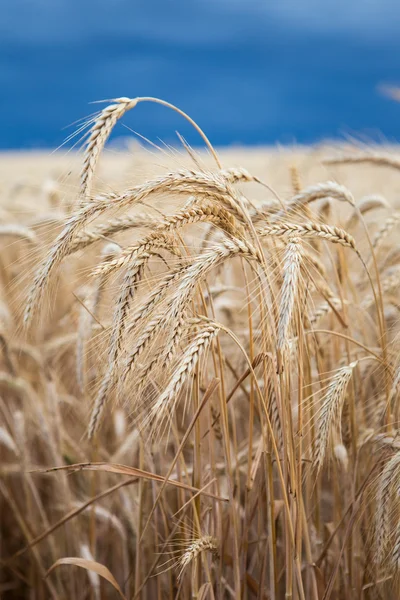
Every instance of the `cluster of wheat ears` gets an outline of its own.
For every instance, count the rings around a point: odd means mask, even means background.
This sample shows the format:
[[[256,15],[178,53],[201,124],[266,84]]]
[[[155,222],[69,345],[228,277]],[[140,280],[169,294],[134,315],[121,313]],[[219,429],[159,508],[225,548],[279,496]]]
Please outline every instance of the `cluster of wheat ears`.
[[[92,118],[86,143],[79,195],[63,216],[38,215],[33,223],[0,224],[2,300],[1,307],[0,430],[1,562],[0,591],[8,598],[178,598],[311,599],[399,598],[400,544],[400,370],[398,330],[400,246],[393,242],[400,217],[381,195],[355,199],[346,187],[330,181],[302,188],[298,171],[292,170],[293,195],[284,199],[244,168],[225,168],[205,135],[187,115],[179,111],[201,134],[215,166],[206,168],[187,145],[193,168],[173,171],[120,192],[94,193],[97,162],[115,123],[141,101],[165,102],[149,98],[120,98]],[[365,153],[335,158],[334,162],[366,163],[399,170],[400,163],[391,155]],[[264,202],[254,201],[245,189],[261,185]]]

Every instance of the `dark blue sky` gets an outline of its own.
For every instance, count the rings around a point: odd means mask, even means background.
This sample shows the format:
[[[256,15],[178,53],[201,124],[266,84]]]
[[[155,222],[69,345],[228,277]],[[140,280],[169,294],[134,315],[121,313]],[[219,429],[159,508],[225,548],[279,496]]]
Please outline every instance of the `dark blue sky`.
[[[364,135],[374,139],[400,140],[400,106],[379,94],[376,88],[382,83],[400,84],[400,1],[394,0],[203,0],[0,0],[0,148],[56,147],[74,130],[63,128],[96,110],[89,102],[105,98],[144,95],[158,96],[176,104],[191,115],[202,127],[215,145],[233,144],[306,143],[349,134]],[[197,138],[178,117],[163,107],[141,105],[124,119],[123,123],[146,136],[172,142],[176,128],[195,145]],[[120,124],[115,134],[127,135],[128,131]]]

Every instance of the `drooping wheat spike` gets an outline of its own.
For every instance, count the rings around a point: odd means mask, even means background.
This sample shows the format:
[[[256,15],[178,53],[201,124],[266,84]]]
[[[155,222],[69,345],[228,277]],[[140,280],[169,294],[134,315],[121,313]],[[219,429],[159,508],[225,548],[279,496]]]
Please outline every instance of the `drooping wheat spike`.
[[[121,342],[128,310],[136,288],[142,277],[145,268],[150,258],[156,254],[156,249],[160,249],[165,248],[177,256],[181,255],[179,249],[174,247],[173,240],[163,235],[157,234],[157,240],[152,243],[149,248],[140,248],[135,257],[131,262],[122,282],[116,305],[113,321],[113,329],[110,342],[109,363],[110,364],[116,361],[118,351],[121,347]]]
[[[159,217],[156,217],[147,213],[137,213],[133,215],[129,215],[113,219],[105,223],[100,224],[89,230],[78,233],[69,248],[68,255],[69,255],[85,248],[96,242],[107,240],[109,236],[134,228],[147,227],[152,227],[159,221]]]
[[[327,158],[322,161],[325,164],[335,165],[336,164],[373,164],[383,166],[387,166],[396,169],[400,169],[400,159],[387,155],[377,154],[355,154],[342,156],[337,157]]]
[[[375,251],[379,248],[385,238],[390,232],[400,221],[400,212],[396,212],[386,220],[378,231],[373,238],[372,245]]]
[[[220,172],[221,176],[231,183],[248,182],[257,181],[257,178],[253,177],[246,169],[242,168],[230,167],[232,168],[222,169]]]
[[[258,183],[265,186],[266,185],[261,179],[256,176],[252,175],[248,170],[242,167],[230,167],[219,171],[220,175],[225,178],[228,182],[233,184],[237,183],[246,182],[253,182]]]
[[[216,553],[218,547],[216,539],[210,536],[204,536],[197,539],[190,544],[181,558],[179,562],[180,564],[180,568],[178,576],[178,579],[181,579],[186,568],[190,563],[198,558],[201,553],[208,551],[214,553]]]
[[[176,316],[186,305],[196,287],[212,269],[221,265],[228,259],[235,256],[241,256],[247,260],[254,261],[261,263],[259,255],[257,251],[250,242],[237,238],[229,238],[223,240],[209,251],[199,255],[188,268],[185,269],[180,278],[178,285],[172,294],[171,301],[171,315]]]
[[[186,350],[166,388],[157,399],[151,409],[150,416],[154,420],[153,425],[154,429],[160,427],[163,421],[171,414],[179,398],[179,393],[187,380],[190,378],[199,360],[211,343],[214,338],[218,335],[220,328],[219,324],[208,321],[198,332],[189,346]]]
[[[267,236],[275,236],[296,235],[303,238],[320,238],[328,241],[332,243],[337,243],[341,245],[349,247],[356,250],[356,244],[354,238],[341,228],[334,226],[329,226],[324,224],[311,222],[307,223],[283,223],[276,223],[257,229],[257,234],[262,237]]]
[[[125,276],[121,286],[114,313],[112,329],[108,351],[108,358],[107,369],[100,388],[95,400],[90,421],[88,434],[90,440],[99,427],[100,421],[106,405],[109,393],[115,381],[115,371],[122,342],[129,305],[133,297],[137,284],[141,279],[146,265],[149,260],[155,253],[154,247],[149,250],[143,249],[137,254],[136,259],[131,262]],[[171,241],[158,233],[158,238],[157,243],[159,247],[171,249]],[[100,272],[100,277],[105,278],[104,273]]]
[[[137,360],[147,348],[165,323],[167,318],[164,309],[159,312],[156,312],[146,324],[143,330],[135,341],[133,348],[129,348],[129,355],[126,361],[125,368],[122,377],[122,381],[125,381],[129,373],[134,367]],[[134,317],[134,323],[136,324]]]
[[[386,557],[386,552],[390,533],[391,517],[394,502],[398,502],[398,497],[400,490],[400,452],[397,452],[385,465],[379,478],[377,487],[376,512],[375,528],[376,536],[376,563],[381,565]]]
[[[334,182],[328,182],[317,184],[306,188],[298,194],[293,197],[285,206],[285,210],[279,211],[276,215],[276,219],[285,216],[285,213],[291,212],[301,208],[319,199],[330,198],[341,201],[345,201],[354,207],[355,203],[354,198],[350,191],[345,187]]]
[[[201,204],[195,205],[187,209],[182,210],[159,221],[156,226],[158,230],[169,230],[200,222],[205,222],[212,223],[231,235],[244,235],[243,227],[231,213],[220,206],[204,200]]]
[[[74,215],[68,219],[64,228],[55,241],[44,262],[36,273],[28,297],[24,315],[24,325],[29,325],[33,317],[42,298],[50,277],[53,271],[60,263],[66,254],[69,246],[79,228],[89,219],[92,214],[87,208],[83,208]]]
[[[327,448],[334,434],[337,440],[341,440],[341,416],[347,388],[349,382],[355,367],[359,361],[355,361],[350,364],[338,370],[336,374],[330,382],[326,393],[322,399],[317,428],[317,436],[315,446],[315,452],[313,462],[314,467],[318,473],[323,464]]]
[[[167,236],[161,231],[156,230],[135,244],[123,250],[120,255],[112,261],[104,261],[94,268],[91,275],[95,277],[101,275],[108,276],[115,271],[125,267],[132,267],[132,263],[136,264],[141,257],[144,258],[144,253],[149,254],[146,259],[149,259],[156,249],[166,249],[171,251],[179,257],[181,254],[178,248],[174,251],[174,240],[171,236]]]
[[[125,249],[120,257],[114,261],[106,264],[101,264],[93,271],[93,275],[97,276],[100,272],[107,274],[128,264],[137,257],[138,253],[145,251],[150,251],[152,247],[160,247],[160,240],[164,239],[165,233],[180,227],[191,224],[201,222],[209,222],[219,227],[227,233],[233,236],[239,234],[243,231],[242,227],[230,213],[221,207],[206,202],[204,205],[193,207],[189,209],[170,216],[155,223],[153,232],[141,241],[132,246]],[[169,247],[173,249],[172,238],[168,242]]]
[[[81,187],[80,192],[82,200],[86,200],[90,197],[92,188],[94,174],[100,155],[111,132],[117,121],[128,111],[136,106],[138,100],[124,97],[114,99],[114,102],[103,109],[95,121],[90,130],[90,134],[86,146],[84,160],[81,175]]]
[[[85,204],[67,220],[63,230],[56,239],[45,260],[35,275],[33,283],[29,292],[24,317],[25,326],[30,323],[35,313],[53,272],[67,254],[72,243],[79,231],[89,220],[113,208],[123,208],[139,202],[154,194],[171,192],[184,195],[195,193],[199,196],[223,203],[228,209],[243,218],[243,212],[239,205],[234,191],[223,178],[215,174],[191,171],[185,170],[167,174],[168,175],[151,180],[126,191],[123,195],[113,194],[104,194]]]
[[[298,293],[298,283],[302,260],[302,247],[300,238],[293,237],[289,239],[285,252],[283,260],[283,281],[279,309],[279,315],[277,337],[277,370],[280,374],[283,369],[283,355],[288,343],[288,338],[289,328],[292,318],[293,311]]]
[[[196,287],[212,269],[223,263],[227,259],[236,255],[240,255],[249,260],[258,260],[258,254],[250,243],[238,239],[226,239],[217,246],[193,259],[188,265],[171,270],[148,296],[144,304],[138,308],[132,316],[133,328],[128,327],[127,331],[132,332],[141,321],[153,312],[158,303],[162,301],[166,294],[176,283],[176,287],[171,294],[162,310],[152,317],[138,337],[134,346],[130,350],[130,354],[127,360],[124,379],[134,365],[135,361],[160,331],[162,326],[175,321],[185,311],[192,294]]]

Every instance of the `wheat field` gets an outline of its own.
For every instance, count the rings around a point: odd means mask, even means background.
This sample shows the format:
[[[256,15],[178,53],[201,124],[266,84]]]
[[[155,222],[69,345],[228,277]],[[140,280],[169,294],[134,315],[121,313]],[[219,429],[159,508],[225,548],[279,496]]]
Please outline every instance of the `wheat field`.
[[[82,152],[3,154],[0,161],[0,292],[0,421],[1,597],[41,599],[277,599],[310,600],[393,599],[400,598],[400,361],[399,357],[400,211],[400,150],[350,142],[307,148],[214,149],[200,128],[187,117],[203,139],[203,148],[194,150],[181,139],[178,148],[145,146],[132,141],[122,150],[106,143],[115,124],[142,99],[121,98],[87,121],[88,135]]]

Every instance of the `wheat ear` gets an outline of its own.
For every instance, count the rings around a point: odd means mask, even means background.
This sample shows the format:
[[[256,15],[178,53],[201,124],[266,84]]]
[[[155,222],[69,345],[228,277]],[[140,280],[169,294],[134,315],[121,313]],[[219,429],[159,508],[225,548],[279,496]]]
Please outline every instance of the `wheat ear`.
[[[134,245],[125,249],[120,257],[112,262],[101,264],[93,271],[93,275],[97,275],[101,272],[107,274],[124,266],[137,257],[138,253],[145,251],[150,251],[153,246],[160,247],[158,242],[162,239],[164,233],[186,225],[201,222],[209,222],[218,226],[227,233],[231,235],[236,235],[243,230],[234,217],[226,210],[216,205],[204,203],[204,205],[193,207],[189,209],[170,216],[154,224],[154,231],[141,241]],[[172,238],[169,241],[169,247],[173,249]]]
[[[69,255],[85,248],[96,242],[103,241],[110,236],[130,229],[144,227],[153,227],[155,223],[159,221],[159,218],[146,213],[137,214],[125,216],[113,219],[99,225],[90,230],[79,232],[69,247],[68,254]]]
[[[148,381],[148,379],[153,373],[158,368],[162,365],[163,370],[167,369],[176,355],[177,348],[186,330],[186,316],[185,313],[179,316],[174,324],[173,334],[169,336],[165,345],[161,345],[149,363],[143,366],[139,372],[136,385],[139,392],[143,389]]]
[[[230,188],[223,178],[213,174],[191,171],[178,171],[137,186],[120,195],[116,194],[106,194],[98,197],[82,206],[79,210],[66,221],[64,228],[53,244],[44,262],[35,275],[33,283],[29,292],[24,317],[25,326],[31,322],[50,279],[52,273],[68,253],[69,249],[78,233],[90,219],[116,207],[123,208],[132,204],[142,201],[151,195],[163,192],[174,192],[178,194],[189,194],[194,192],[203,197],[224,203],[231,210],[242,216],[242,212],[238,206],[234,191]]]
[[[298,282],[302,260],[302,247],[300,238],[290,238],[285,251],[283,262],[283,281],[280,301],[277,340],[277,370],[280,374],[283,369],[283,354],[288,344],[288,333],[294,307],[298,291]]]
[[[334,182],[328,182],[317,184],[306,188],[298,194],[293,197],[285,206],[285,210],[279,211],[275,216],[278,218],[285,216],[285,212],[291,212],[301,208],[312,202],[320,199],[329,198],[341,201],[345,201],[354,207],[355,203],[354,198],[350,191],[345,187]]]
[[[335,435],[337,439],[341,440],[341,417],[346,391],[354,369],[358,361],[354,361],[350,365],[340,368],[330,382],[326,393],[322,400],[317,429],[318,434],[316,439],[315,452],[313,463],[317,473],[323,464],[327,448],[333,434]]]
[[[86,200],[90,197],[95,170],[101,153],[110,134],[117,121],[128,111],[136,106],[138,100],[122,97],[114,100],[114,103],[107,106],[102,110],[91,128],[88,140],[86,146],[83,165],[81,173],[81,187],[80,191],[82,200]]]
[[[398,523],[394,535],[394,541],[392,553],[391,557],[391,561],[393,568],[394,572],[399,572],[400,570],[400,523]]]
[[[252,246],[240,240],[225,240],[224,242],[199,256],[187,265],[171,270],[154,290],[149,295],[144,304],[136,310],[132,316],[133,328],[128,328],[128,332],[136,328],[136,323],[140,323],[144,318],[154,312],[155,308],[162,300],[173,285],[177,283],[177,287],[168,299],[162,310],[153,315],[137,339],[128,357],[123,377],[125,379],[139,357],[159,332],[162,326],[172,322],[184,312],[194,290],[212,268],[216,267],[229,257],[239,254],[247,258],[257,258],[256,252]]]
[[[97,430],[99,426],[102,415],[104,411],[111,388],[115,381],[115,370],[122,341],[128,311],[130,302],[133,297],[136,286],[141,279],[143,272],[148,261],[154,254],[154,250],[142,250],[131,264],[124,278],[114,313],[112,330],[108,353],[108,365],[99,390],[95,400],[90,420],[88,431],[88,436],[90,440]],[[158,235],[158,241],[159,247],[169,247],[168,240],[162,239],[163,236]],[[147,338],[140,338],[144,342],[143,347],[150,338],[150,332]],[[106,276],[100,272],[103,279]],[[155,322],[150,320],[150,325]]]
[[[310,223],[287,223],[283,222],[270,225],[257,229],[257,234],[262,237],[271,236],[275,236],[279,237],[287,235],[294,235],[305,238],[321,238],[330,242],[350,247],[356,251],[356,244],[354,239],[349,233],[338,227],[334,226],[330,226],[320,223],[308,222]]]
[[[150,419],[154,419],[153,426],[159,428],[163,422],[173,410],[178,400],[179,393],[187,380],[193,372],[199,360],[219,332],[220,326],[215,323],[208,322],[196,335],[181,359],[178,366],[164,391],[157,399],[152,407],[149,415]]]
[[[177,575],[180,580],[186,568],[190,563],[198,558],[200,554],[207,551],[215,553],[217,550],[217,540],[210,536],[204,536],[192,542],[188,547],[182,556],[179,562],[180,566],[179,574]]]

